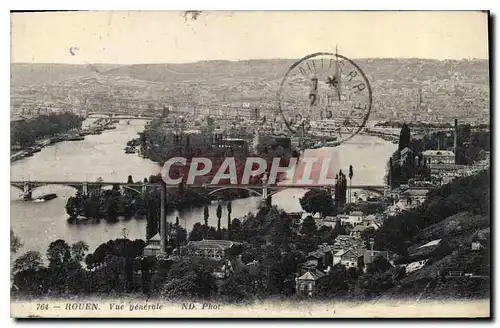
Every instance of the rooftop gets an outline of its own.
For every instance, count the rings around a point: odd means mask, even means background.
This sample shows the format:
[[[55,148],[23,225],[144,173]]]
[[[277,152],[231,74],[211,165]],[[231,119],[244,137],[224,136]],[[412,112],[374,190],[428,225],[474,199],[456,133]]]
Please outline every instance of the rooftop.
[[[356,231],[362,232],[368,228],[368,226],[360,225],[358,225],[356,226],[351,230],[356,232],[358,232]]]
[[[429,247],[438,245],[441,241],[441,239],[436,239],[418,247],[419,248]]]
[[[317,280],[321,278],[325,275],[324,273],[316,269],[310,269],[310,270],[297,279],[302,280]]]
[[[150,241],[161,241],[161,239],[159,233],[155,234],[152,238],[151,236]]]
[[[239,244],[232,241],[222,240],[204,240],[200,241],[190,241],[186,246],[186,247],[205,248],[217,248],[226,249],[230,248],[234,245]]]
[[[426,196],[429,191],[430,190],[424,189],[410,189],[403,192],[404,195],[411,196]]]
[[[454,152],[447,150],[427,150],[421,153],[424,156],[455,156]]]

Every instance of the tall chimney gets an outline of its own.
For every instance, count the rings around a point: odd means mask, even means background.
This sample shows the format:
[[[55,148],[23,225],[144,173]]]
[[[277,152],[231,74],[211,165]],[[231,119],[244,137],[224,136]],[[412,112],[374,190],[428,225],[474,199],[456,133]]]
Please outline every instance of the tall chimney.
[[[454,145],[453,149],[455,156],[455,163],[456,165],[457,151],[457,143],[458,125],[458,121],[455,117],[454,122]]]
[[[161,185],[160,206],[161,206],[160,211],[160,254],[165,256],[166,252],[166,233],[167,228],[166,219],[166,213],[165,209],[166,201],[165,203],[166,193],[166,184],[162,182]]]

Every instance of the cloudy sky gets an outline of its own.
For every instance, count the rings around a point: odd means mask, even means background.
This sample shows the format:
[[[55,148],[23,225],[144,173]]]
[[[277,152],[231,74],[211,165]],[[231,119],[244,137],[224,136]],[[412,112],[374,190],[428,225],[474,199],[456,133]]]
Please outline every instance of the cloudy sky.
[[[337,43],[342,55],[352,58],[383,57],[412,57],[437,59],[488,58],[488,27],[487,14],[478,12],[282,12],[205,12],[195,20],[185,20],[181,12],[113,12],[37,13],[11,14],[11,62],[75,63],[111,63],[122,64],[145,63],[175,63],[205,60],[234,60],[268,58],[299,58],[313,52],[328,51],[334,52]]]

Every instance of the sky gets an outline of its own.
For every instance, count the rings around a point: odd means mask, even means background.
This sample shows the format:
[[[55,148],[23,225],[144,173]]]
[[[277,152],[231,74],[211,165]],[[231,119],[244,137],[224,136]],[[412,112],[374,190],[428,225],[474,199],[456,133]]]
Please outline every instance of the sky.
[[[261,12],[204,12],[195,20],[185,20],[181,12],[163,11],[139,12],[108,11],[90,12],[11,13],[11,62],[84,64],[89,63],[133,64],[138,63],[178,63],[208,60],[235,60],[281,58],[300,58],[314,52],[334,52],[337,44],[341,55],[351,58],[377,58],[479,59],[488,59],[488,18],[486,13],[476,12],[314,12],[281,11]]]

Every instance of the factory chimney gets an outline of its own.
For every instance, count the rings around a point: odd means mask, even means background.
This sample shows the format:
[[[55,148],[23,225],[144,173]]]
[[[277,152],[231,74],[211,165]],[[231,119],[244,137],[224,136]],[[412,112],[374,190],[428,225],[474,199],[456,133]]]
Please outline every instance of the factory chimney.
[[[165,208],[166,204],[166,185],[163,181],[161,184],[160,203],[160,256],[164,256],[166,255],[167,243],[167,229],[166,210]]]
[[[458,121],[455,117],[454,122],[454,133],[453,131],[454,137],[454,144],[453,151],[455,155],[455,165],[457,162],[457,145],[458,139],[457,141],[458,135]]]

